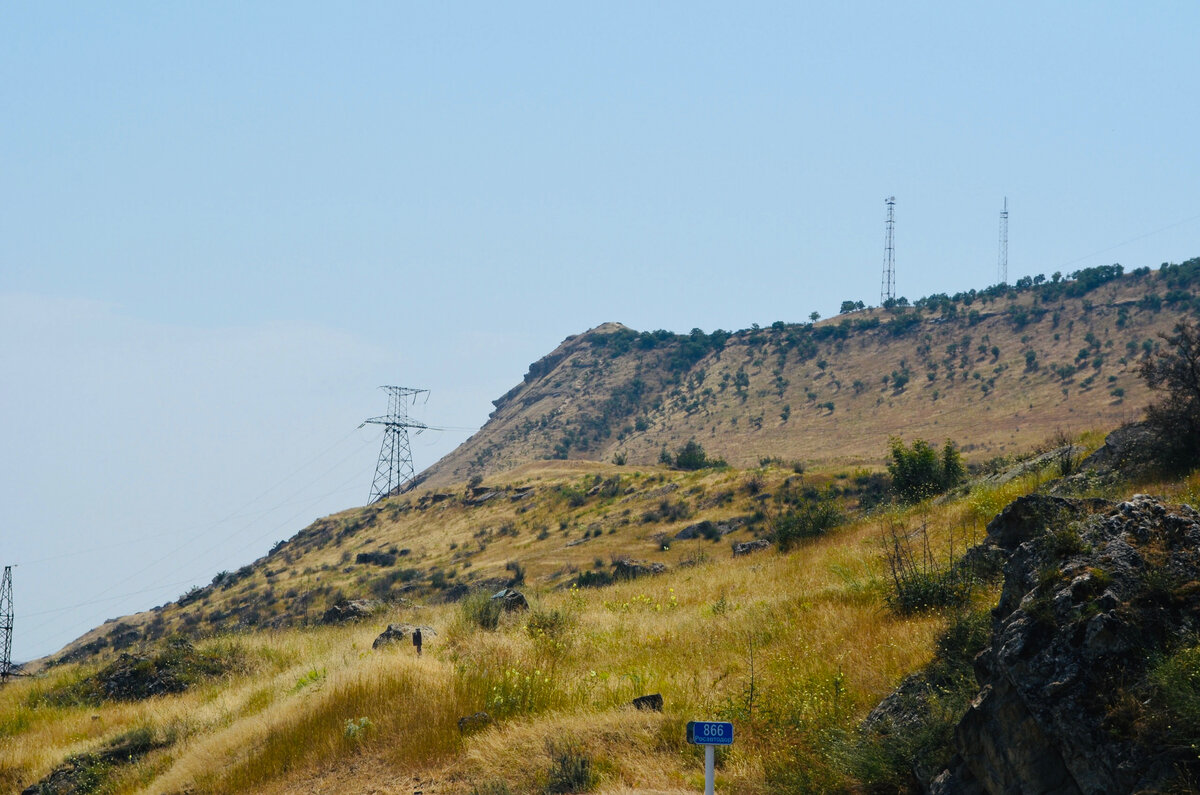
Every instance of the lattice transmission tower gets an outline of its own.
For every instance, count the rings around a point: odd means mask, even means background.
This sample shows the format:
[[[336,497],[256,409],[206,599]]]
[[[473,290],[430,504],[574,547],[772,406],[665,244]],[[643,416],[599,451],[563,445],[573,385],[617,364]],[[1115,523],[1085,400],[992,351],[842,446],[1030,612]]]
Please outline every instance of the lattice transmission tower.
[[[382,386],[389,394],[388,415],[367,419],[359,427],[369,424],[383,425],[385,430],[378,463],[368,500],[371,503],[411,488],[415,481],[415,475],[408,431],[411,427],[418,433],[430,427],[408,417],[407,408],[420,393],[428,394],[428,390],[394,386]]]
[[[1007,197],[1005,197],[1002,211],[1000,212],[999,233],[998,272],[999,284],[1007,284],[1008,264],[1008,220]]]
[[[887,208],[885,239],[885,250],[881,294],[881,306],[885,306],[895,299],[895,274],[894,229],[895,223],[894,216],[895,196],[890,196],[885,201]]]
[[[12,662],[12,640],[14,619],[11,566],[5,566],[2,581],[0,581],[0,645],[2,645],[0,661],[0,682],[5,680],[18,672]]]

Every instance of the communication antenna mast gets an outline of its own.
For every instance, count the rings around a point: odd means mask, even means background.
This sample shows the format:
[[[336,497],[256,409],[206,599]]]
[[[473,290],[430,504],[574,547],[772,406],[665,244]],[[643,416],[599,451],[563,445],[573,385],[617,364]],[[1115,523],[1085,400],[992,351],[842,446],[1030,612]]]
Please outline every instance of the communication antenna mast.
[[[894,214],[895,196],[890,196],[885,201],[887,208],[887,214],[885,240],[885,252],[881,293],[881,305],[886,305],[895,299],[894,223]]]
[[[423,423],[410,419],[407,414],[408,403],[421,393],[428,394],[428,390],[394,386],[382,386],[389,394],[388,415],[366,419],[359,427],[369,424],[383,425],[385,430],[376,471],[368,500],[371,503],[411,488],[415,479],[408,429],[413,428],[418,433],[430,427]]]
[[[11,572],[12,566],[5,566],[2,581],[0,581],[0,642],[2,657],[0,657],[0,681],[4,681],[18,672],[13,664],[11,655],[14,618]]]
[[[999,229],[999,239],[998,272],[999,284],[1007,284],[1008,262],[1008,221],[1007,198],[1005,196],[1003,208],[1000,214]]]

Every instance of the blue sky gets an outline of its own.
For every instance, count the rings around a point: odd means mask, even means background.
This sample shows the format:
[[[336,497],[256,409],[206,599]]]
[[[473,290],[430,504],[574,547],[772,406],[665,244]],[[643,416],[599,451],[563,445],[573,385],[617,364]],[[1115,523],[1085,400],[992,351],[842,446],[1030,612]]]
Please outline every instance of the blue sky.
[[[0,562],[17,564],[17,658],[48,653],[103,619],[170,600],[194,583],[249,561],[318,516],[365,501],[378,449],[378,429],[355,426],[386,407],[381,383],[431,388],[419,416],[434,424],[475,428],[526,367],[568,335],[613,319],[640,329],[738,328],[835,312],[844,298],[878,303],[885,196],[897,196],[897,292],[911,298],[995,282],[998,209],[1010,198],[1010,277],[1104,264],[1153,265],[1200,255],[1200,72],[1194,62],[1200,8],[1193,3],[762,4],[293,3],[11,3],[0,12],[0,428],[6,441]],[[419,436],[413,450],[421,469],[464,438],[460,432]]]

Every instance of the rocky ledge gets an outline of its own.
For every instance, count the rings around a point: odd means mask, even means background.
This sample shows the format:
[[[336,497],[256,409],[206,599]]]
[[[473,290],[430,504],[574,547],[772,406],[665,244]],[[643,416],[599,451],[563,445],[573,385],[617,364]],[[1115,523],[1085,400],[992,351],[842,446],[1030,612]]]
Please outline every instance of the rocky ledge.
[[[980,690],[954,732],[954,759],[927,786],[933,793],[1103,793],[1171,790],[1200,779],[1200,760],[1195,749],[1147,736],[1134,712],[1144,707],[1138,691],[1154,661],[1184,646],[1196,644],[1200,625],[1200,513],[1187,506],[1171,506],[1153,497],[1139,495],[1119,504],[1035,496],[1014,502],[989,527],[989,544],[1006,551],[1002,597],[992,616],[992,643],[974,661]]]

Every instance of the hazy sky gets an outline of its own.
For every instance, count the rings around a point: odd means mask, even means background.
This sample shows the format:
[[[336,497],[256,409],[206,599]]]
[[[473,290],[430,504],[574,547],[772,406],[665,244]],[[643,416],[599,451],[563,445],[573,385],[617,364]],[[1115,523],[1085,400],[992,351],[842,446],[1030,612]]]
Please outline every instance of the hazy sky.
[[[896,195],[897,292],[911,298],[995,283],[998,209],[1010,197],[1010,277],[1120,262],[1131,268],[1200,256],[1200,79],[1195,44],[1200,4],[1178,3],[542,3],[12,3],[0,9],[0,418],[5,454],[0,462],[0,564],[16,564],[16,658],[45,655],[104,619],[162,603],[254,558],[319,516],[365,502],[378,453],[379,429],[358,422],[387,408],[382,383],[432,389],[417,416],[433,424],[478,428],[497,398],[564,337],[612,319],[640,329],[734,328],[834,314],[844,298],[879,303],[885,196]],[[429,465],[467,434],[423,434],[413,443],[417,469]]]

